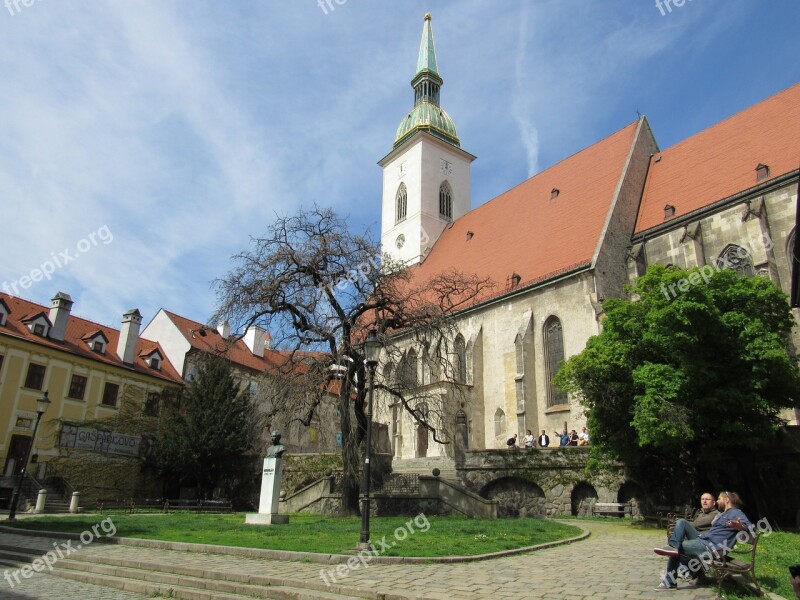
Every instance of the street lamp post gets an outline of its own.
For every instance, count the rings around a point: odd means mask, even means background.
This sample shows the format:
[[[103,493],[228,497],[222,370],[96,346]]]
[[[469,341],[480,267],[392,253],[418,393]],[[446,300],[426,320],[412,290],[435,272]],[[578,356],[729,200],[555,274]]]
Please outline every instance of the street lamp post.
[[[15,520],[17,508],[27,466],[31,451],[35,443],[38,427],[42,416],[46,411],[51,402],[48,397],[48,393],[46,390],[43,396],[37,400],[37,418],[29,446],[26,451],[20,472],[17,477],[17,484],[11,501],[8,519],[10,521]]]
[[[369,520],[370,512],[370,487],[371,483],[370,472],[371,442],[374,383],[375,371],[379,361],[381,345],[375,329],[371,329],[364,344],[365,361],[369,376],[369,386],[367,412],[367,423],[364,470],[362,519],[359,549],[371,549]]]

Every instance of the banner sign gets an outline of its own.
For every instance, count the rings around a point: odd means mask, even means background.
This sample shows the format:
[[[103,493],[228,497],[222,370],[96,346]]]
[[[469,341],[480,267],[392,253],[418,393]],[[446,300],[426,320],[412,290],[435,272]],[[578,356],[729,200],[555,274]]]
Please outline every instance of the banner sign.
[[[139,456],[141,441],[141,436],[135,436],[83,427],[71,426],[63,426],[60,442],[61,447],[73,448],[98,452],[131,456]]]

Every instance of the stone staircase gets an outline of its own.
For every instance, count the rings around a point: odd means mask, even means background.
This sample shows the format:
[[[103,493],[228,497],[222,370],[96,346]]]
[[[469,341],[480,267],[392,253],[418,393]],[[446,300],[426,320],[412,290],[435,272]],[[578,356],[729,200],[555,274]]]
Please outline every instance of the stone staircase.
[[[433,468],[438,468],[440,472],[439,477],[453,483],[458,483],[454,459],[447,457],[430,457],[428,458],[400,459],[394,459],[392,463],[393,473],[414,474],[431,476]]]
[[[47,494],[44,512],[49,514],[56,513],[69,513],[70,503],[65,501],[59,491],[49,485],[45,485],[45,489],[47,490]]]
[[[54,562],[52,574],[59,577],[155,597],[162,597],[186,600],[239,600],[257,598],[288,600],[329,600],[377,597],[362,590],[349,589],[338,586],[327,587],[321,583],[232,572],[228,570],[215,570],[171,564],[98,556],[83,558],[78,553]],[[7,545],[0,545],[0,564],[16,569],[28,566],[36,559],[41,559],[44,551]]]

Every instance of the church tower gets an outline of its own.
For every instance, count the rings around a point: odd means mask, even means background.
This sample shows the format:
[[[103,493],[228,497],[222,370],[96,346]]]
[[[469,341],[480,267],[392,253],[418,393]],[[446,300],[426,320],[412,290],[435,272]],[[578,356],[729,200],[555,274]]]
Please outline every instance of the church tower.
[[[383,169],[382,224],[382,252],[408,265],[421,262],[447,225],[470,210],[470,164],[476,157],[462,150],[453,119],[440,107],[440,91],[443,81],[438,72],[430,14],[425,15],[416,73],[411,82],[414,92],[414,107],[401,121],[397,131],[392,151],[378,163]]]

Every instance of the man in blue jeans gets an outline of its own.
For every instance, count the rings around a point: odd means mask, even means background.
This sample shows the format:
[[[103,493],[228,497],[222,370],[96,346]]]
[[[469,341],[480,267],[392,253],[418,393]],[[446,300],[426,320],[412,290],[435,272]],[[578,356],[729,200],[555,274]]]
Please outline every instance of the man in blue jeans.
[[[690,570],[697,570],[701,562],[709,560],[711,555],[720,556],[727,554],[735,545],[738,532],[753,528],[752,524],[744,513],[740,510],[741,500],[737,493],[724,491],[720,493],[716,503],[720,513],[715,517],[709,530],[700,534],[689,521],[679,518],[674,530],[668,541],[669,548],[657,548],[653,550],[658,554],[669,557],[666,573],[656,591],[668,591],[677,589],[677,569],[682,555],[696,561],[689,560]]]

